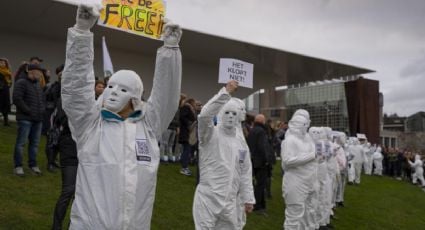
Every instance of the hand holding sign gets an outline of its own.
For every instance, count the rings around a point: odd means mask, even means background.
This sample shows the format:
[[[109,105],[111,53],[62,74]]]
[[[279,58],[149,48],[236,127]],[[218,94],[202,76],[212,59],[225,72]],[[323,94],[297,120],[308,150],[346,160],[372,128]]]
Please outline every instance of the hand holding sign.
[[[171,23],[169,20],[165,20],[164,30],[163,31],[162,38],[164,41],[164,46],[169,47],[179,47],[179,43],[182,35],[182,31],[179,25]]]
[[[239,84],[238,82],[234,80],[229,80],[231,81],[228,81],[225,87],[228,93],[230,94],[234,93],[237,89]]]
[[[225,58],[221,58],[220,60],[219,75],[219,83],[225,83],[230,80],[234,80],[238,82],[240,86],[249,88],[253,88],[253,64],[234,59]]]
[[[92,28],[96,21],[99,17],[101,9],[102,9],[102,5],[98,4],[90,4],[88,5],[84,4],[80,4],[78,7],[77,12],[76,23],[75,28],[82,31],[88,31]]]

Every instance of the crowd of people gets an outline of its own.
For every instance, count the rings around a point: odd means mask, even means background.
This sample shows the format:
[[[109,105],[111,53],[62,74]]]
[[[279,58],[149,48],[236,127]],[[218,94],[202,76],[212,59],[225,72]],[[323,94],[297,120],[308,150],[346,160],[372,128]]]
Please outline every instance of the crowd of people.
[[[23,158],[24,145],[29,141],[28,156],[28,166],[35,175],[42,175],[37,163],[37,153],[41,135],[47,135],[46,154],[48,171],[53,173],[60,169],[62,178],[62,189],[54,210],[52,229],[61,229],[69,205],[72,201],[70,229],[149,229],[155,195],[157,171],[160,163],[181,162],[180,174],[191,177],[190,163],[197,164],[197,184],[193,204],[193,216],[196,229],[243,229],[246,222],[246,213],[254,212],[267,217],[267,198],[271,198],[272,172],[277,160],[281,158],[282,194],[285,201],[285,216],[284,229],[329,229],[337,207],[344,207],[345,182],[355,185],[361,184],[362,169],[366,175],[387,175],[399,179],[405,179],[425,186],[421,157],[417,152],[386,148],[368,143],[366,136],[349,137],[328,127],[310,127],[310,116],[307,110],[297,110],[289,122],[274,122],[262,114],[252,115],[246,113],[244,101],[231,96],[238,88],[238,82],[231,80],[205,104],[180,92],[181,73],[182,69],[179,42],[182,34],[180,26],[168,23],[164,26],[164,46],[158,49],[152,93],[146,101],[142,99],[144,88],[140,77],[132,70],[121,70],[115,73],[106,81],[96,79],[93,73],[93,35],[90,30],[99,16],[99,6],[79,6],[75,26],[69,29],[65,64],[56,68],[57,81],[51,82],[50,72],[42,67],[42,58],[34,57],[20,66],[14,75],[7,58],[0,58],[0,79],[1,101],[0,106],[5,126],[9,125],[8,116],[10,109],[10,89],[13,84],[13,101],[17,109],[16,117],[18,129],[14,152],[14,174],[24,177]]]

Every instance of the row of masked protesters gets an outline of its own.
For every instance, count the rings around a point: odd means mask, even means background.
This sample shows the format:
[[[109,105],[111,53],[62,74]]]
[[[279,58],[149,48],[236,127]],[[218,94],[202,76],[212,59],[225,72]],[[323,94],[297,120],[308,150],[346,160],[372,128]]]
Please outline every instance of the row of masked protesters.
[[[383,157],[381,147],[368,143],[365,134],[359,134],[355,137],[347,138],[346,133],[335,131],[328,127],[310,127],[310,117],[308,111],[301,109],[296,111],[289,122],[289,126],[281,146],[281,156],[284,173],[282,186],[283,196],[286,203],[284,229],[332,229],[331,220],[334,216],[335,207],[344,207],[344,194],[346,182],[359,185],[361,181],[362,169],[366,175],[382,175],[382,165]],[[413,184],[418,181],[424,185],[423,170],[423,163],[417,153],[414,160],[407,160],[409,166],[413,169],[412,178]]]

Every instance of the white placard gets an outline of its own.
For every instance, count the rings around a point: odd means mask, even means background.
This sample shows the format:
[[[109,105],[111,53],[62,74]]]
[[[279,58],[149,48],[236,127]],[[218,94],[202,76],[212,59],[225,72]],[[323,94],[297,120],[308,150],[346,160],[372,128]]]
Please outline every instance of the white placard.
[[[235,80],[239,82],[239,86],[253,89],[253,64],[245,62],[240,60],[227,58],[220,58],[219,75],[219,83],[226,83],[230,80]]]

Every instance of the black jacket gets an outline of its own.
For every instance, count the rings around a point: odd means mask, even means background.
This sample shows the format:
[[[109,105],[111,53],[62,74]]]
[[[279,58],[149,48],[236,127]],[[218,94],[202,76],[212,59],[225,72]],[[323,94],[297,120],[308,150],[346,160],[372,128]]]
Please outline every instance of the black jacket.
[[[17,110],[16,117],[17,120],[42,121],[45,111],[45,101],[42,89],[39,82],[31,80],[28,77],[23,79],[18,79],[15,83],[13,94],[13,102],[16,106]]]
[[[78,164],[77,151],[76,144],[72,138],[71,132],[68,125],[68,120],[66,115],[62,107],[61,101],[60,97],[57,102],[56,109],[56,113],[53,114],[53,125],[52,129],[56,129],[59,131],[58,144],[60,155],[60,162],[61,166],[77,166]]]
[[[266,129],[264,125],[259,123],[255,123],[248,136],[247,141],[251,154],[253,168],[262,168],[268,166],[272,164],[273,151],[267,136]]]
[[[55,109],[58,102],[59,99],[60,101],[60,95],[61,91],[60,90],[61,86],[59,81],[57,81],[45,87],[44,93],[46,102],[46,109],[53,111]]]
[[[188,104],[186,104],[180,108],[179,113],[180,128],[179,139],[179,143],[187,143],[189,139],[190,129],[191,125],[196,121],[196,118],[194,113]]]

